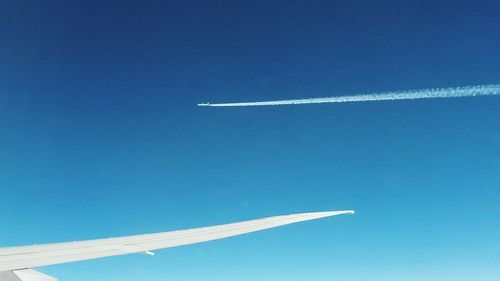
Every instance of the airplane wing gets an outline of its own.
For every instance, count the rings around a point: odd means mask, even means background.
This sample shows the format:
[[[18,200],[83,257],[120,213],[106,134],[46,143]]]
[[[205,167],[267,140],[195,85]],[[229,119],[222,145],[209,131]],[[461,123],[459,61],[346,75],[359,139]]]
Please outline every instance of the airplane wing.
[[[86,260],[134,253],[143,253],[153,255],[152,250],[174,247],[224,238],[262,230],[298,222],[345,214],[353,214],[355,211],[329,211],[278,216],[222,225],[159,233],[82,241],[17,247],[0,248],[0,281],[13,280],[54,280],[47,275],[45,279],[38,275],[45,275],[29,268]],[[15,274],[18,279],[9,276]],[[20,276],[30,276],[24,279]],[[34,277],[39,279],[28,279]]]

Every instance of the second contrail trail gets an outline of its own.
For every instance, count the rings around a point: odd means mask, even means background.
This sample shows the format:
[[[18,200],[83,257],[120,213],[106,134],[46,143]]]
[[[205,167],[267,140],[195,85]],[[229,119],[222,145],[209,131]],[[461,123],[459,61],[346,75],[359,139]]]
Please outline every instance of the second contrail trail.
[[[393,100],[407,100],[418,99],[441,98],[447,98],[468,97],[477,96],[500,95],[500,84],[494,85],[486,85],[444,88],[401,91],[386,92],[360,95],[329,97],[318,98],[296,99],[269,101],[245,102],[223,103],[201,103],[197,106],[224,107],[237,107],[260,106],[294,105],[303,104],[335,103],[350,102],[380,101]]]

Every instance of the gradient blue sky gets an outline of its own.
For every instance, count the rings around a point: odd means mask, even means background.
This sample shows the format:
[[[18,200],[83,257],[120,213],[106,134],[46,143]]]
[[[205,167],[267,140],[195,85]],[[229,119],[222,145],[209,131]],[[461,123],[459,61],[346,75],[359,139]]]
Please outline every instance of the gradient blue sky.
[[[491,97],[254,108],[197,108],[196,103],[332,96],[391,90],[500,83],[500,3],[494,1],[139,1],[1,1],[0,16],[0,246],[66,241],[180,229],[297,212],[345,209],[355,209],[358,214],[299,224],[240,237],[161,251],[154,257],[135,255],[46,267],[42,271],[65,280],[361,280],[497,280],[500,276],[500,97]]]

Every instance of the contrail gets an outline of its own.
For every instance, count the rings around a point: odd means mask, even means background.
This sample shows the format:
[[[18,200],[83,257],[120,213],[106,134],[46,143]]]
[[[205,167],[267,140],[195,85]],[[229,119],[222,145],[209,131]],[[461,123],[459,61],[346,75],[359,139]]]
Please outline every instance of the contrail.
[[[500,84],[490,85],[471,86],[429,89],[387,92],[359,95],[317,98],[297,99],[269,101],[247,102],[221,103],[201,103],[197,106],[226,107],[268,106],[306,104],[332,103],[353,102],[378,101],[395,100],[427,99],[432,98],[450,98],[495,95],[500,95]]]

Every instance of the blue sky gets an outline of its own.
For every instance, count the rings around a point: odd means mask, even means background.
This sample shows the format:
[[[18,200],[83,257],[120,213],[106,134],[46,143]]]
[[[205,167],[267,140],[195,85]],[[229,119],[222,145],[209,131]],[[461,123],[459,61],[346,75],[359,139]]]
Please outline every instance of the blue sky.
[[[392,90],[500,83],[500,29],[499,4],[494,1],[353,1],[251,1],[92,1],[2,2],[0,12],[0,246],[77,240],[188,228],[296,212],[355,209],[358,214],[299,224],[240,237],[161,251],[154,257],[135,255],[47,267],[42,270],[63,280],[132,279],[212,280],[497,280],[500,275],[500,222],[500,97],[489,97],[255,108],[198,108],[197,103],[333,96]]]

